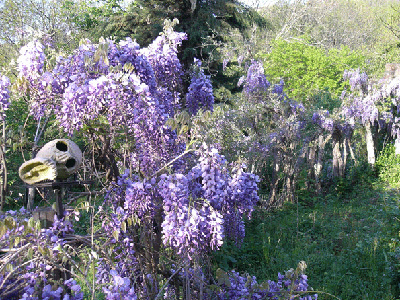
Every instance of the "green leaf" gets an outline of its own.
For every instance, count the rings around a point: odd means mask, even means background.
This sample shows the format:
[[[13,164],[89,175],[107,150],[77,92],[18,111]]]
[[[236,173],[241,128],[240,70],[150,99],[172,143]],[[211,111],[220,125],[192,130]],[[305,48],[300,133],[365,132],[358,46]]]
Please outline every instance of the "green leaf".
[[[114,231],[112,235],[115,239],[117,242],[119,238],[119,232],[118,231]]]
[[[31,217],[28,222],[28,227],[33,229],[34,227],[35,221],[33,217]]]
[[[127,223],[123,222],[121,224],[121,230],[124,232],[126,232],[126,224]]]
[[[29,248],[27,253],[27,257],[30,261],[33,257],[33,248]]]
[[[40,220],[37,220],[35,225],[35,229],[38,231],[42,230],[41,229],[41,225]]]
[[[178,124],[176,120],[172,118],[170,120],[169,118],[166,122],[166,125],[170,127],[173,131],[174,130],[177,128]]]
[[[7,226],[9,230],[10,229],[11,229],[15,227],[16,225],[16,224],[15,220],[11,217],[6,217],[4,221],[5,226]]]
[[[179,131],[179,135],[181,135],[188,132],[189,127],[187,125],[183,125],[180,129]]]
[[[64,255],[62,257],[62,263],[64,264],[68,263],[69,259],[68,256]]]
[[[227,287],[231,287],[231,285],[230,281],[229,276],[226,272],[219,268],[218,268],[216,272],[216,279],[218,280],[218,284],[221,285],[226,285]]]
[[[41,246],[39,244],[38,249],[38,251],[43,255],[47,254],[46,253],[45,249]]]
[[[13,268],[12,264],[7,264],[6,267],[6,271],[8,272],[12,272],[14,270],[14,266]]]
[[[3,224],[5,223],[0,223],[0,237],[4,236],[4,235],[7,231],[7,227]]]
[[[14,247],[16,247],[20,244],[21,238],[22,237],[19,236],[15,237],[14,243]]]

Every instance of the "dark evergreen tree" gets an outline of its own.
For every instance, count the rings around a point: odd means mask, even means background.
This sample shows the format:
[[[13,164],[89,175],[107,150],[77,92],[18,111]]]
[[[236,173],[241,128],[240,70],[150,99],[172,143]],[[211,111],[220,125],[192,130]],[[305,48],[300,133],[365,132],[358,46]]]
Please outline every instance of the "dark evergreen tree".
[[[228,93],[236,88],[235,80],[229,79],[222,75],[222,63],[223,59],[219,50],[223,44],[229,43],[232,38],[232,31],[237,31],[246,38],[250,29],[255,26],[261,28],[268,28],[270,24],[253,9],[237,1],[221,0],[141,0],[132,1],[125,9],[119,9],[118,0],[109,0],[104,3],[114,4],[114,13],[105,15],[100,19],[88,23],[94,25],[91,29],[95,38],[112,36],[118,40],[128,36],[135,40],[142,46],[147,46],[163,30],[164,20],[178,19],[180,23],[175,26],[175,30],[187,33],[188,38],[183,44],[180,58],[187,69],[192,64],[195,57],[207,62],[203,65],[208,73],[213,75],[215,89],[222,87],[223,93]],[[223,96],[216,96],[217,101]],[[239,78],[238,73],[232,76]]]

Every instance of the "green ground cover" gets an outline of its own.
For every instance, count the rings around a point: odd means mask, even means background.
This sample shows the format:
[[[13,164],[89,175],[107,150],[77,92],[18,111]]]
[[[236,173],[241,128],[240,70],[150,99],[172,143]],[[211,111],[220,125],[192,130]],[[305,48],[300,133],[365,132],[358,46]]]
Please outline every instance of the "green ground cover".
[[[400,192],[367,171],[357,184],[345,186],[339,184],[324,196],[311,198],[299,197],[298,203],[286,205],[279,210],[270,212],[260,210],[255,213],[253,218],[247,225],[245,242],[240,249],[231,244],[226,246],[215,255],[215,264],[226,270],[234,269],[254,275],[259,279],[275,279],[277,273],[295,267],[299,261],[305,261],[308,267],[306,273],[314,290],[322,292],[319,299],[381,299],[399,299],[399,274],[400,252],[399,248],[400,214]]]

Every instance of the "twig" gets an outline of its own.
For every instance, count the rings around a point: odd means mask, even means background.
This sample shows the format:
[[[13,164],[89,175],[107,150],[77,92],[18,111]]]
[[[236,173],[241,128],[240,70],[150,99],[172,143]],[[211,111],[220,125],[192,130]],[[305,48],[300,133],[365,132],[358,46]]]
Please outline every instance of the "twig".
[[[156,300],[160,299],[160,298],[162,295],[163,290],[167,287],[172,278],[184,267],[182,266],[180,266],[167,280],[166,282],[161,288],[155,299]]]
[[[187,150],[178,156],[176,157],[165,165],[158,170],[153,174],[152,173],[151,177],[154,177],[163,170],[169,166],[182,157],[187,154],[193,151],[195,151],[195,149],[190,149],[188,150]]]

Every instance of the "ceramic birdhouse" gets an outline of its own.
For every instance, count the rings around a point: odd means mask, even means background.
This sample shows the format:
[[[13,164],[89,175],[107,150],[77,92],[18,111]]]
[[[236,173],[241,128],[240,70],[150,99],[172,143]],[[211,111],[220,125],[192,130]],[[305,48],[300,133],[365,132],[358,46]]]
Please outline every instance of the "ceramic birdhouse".
[[[25,183],[30,184],[38,183],[38,182],[46,180],[60,180],[68,178],[78,170],[82,162],[82,153],[78,146],[73,142],[67,139],[57,139],[45,144],[41,150],[37,154],[35,158],[28,161],[21,165],[19,169],[19,176]]]

